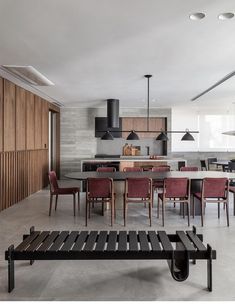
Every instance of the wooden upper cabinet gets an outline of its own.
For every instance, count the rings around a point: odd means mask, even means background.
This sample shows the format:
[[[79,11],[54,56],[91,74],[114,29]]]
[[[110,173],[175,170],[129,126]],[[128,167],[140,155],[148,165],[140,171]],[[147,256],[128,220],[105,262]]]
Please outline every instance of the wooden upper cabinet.
[[[4,105],[3,110],[4,118],[3,139],[4,151],[14,151],[15,149],[16,136],[15,138],[16,131],[16,128],[15,123],[16,119],[15,115],[16,115],[15,91],[15,85],[9,81],[5,79],[4,80]]]
[[[3,80],[0,76],[0,152],[3,151]]]
[[[34,94],[28,91],[26,91],[26,149],[29,150],[33,150],[35,147],[35,111],[34,98]]]
[[[49,126],[49,105],[47,101],[43,100],[42,101],[42,142],[41,147],[45,149],[48,149],[49,145],[49,130],[48,132]]]
[[[35,121],[35,149],[41,149],[42,147],[42,100],[39,96],[35,96],[35,117],[34,115]]]
[[[122,129],[131,131],[132,130],[136,131],[138,132],[137,133],[140,138],[151,138],[156,137],[160,134],[158,133],[143,133],[137,131],[139,131],[147,131],[147,126],[148,128],[147,122],[147,118],[145,117],[133,117],[127,118],[129,117],[123,117],[122,120]],[[158,131],[162,130],[161,129],[165,130],[166,128],[166,118],[162,117],[150,117],[149,120],[149,130]],[[129,133],[127,132],[123,132],[121,137],[125,138],[127,137]]]
[[[125,117],[123,118],[122,119],[122,130],[126,130],[129,131],[133,130],[133,119],[135,118],[131,118]],[[129,132],[122,132],[122,138],[125,138],[126,139],[129,134]]]
[[[25,150],[26,148],[26,92],[23,88],[16,86],[16,150]]]

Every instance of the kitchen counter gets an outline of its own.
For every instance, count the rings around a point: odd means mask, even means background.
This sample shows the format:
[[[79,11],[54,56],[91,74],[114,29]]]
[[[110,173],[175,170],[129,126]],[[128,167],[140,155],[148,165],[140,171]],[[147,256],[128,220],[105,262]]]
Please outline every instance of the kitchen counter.
[[[187,160],[179,158],[174,158],[160,157],[156,159],[150,159],[149,156],[122,156],[119,158],[107,158],[109,157],[101,158],[86,158],[88,159],[81,160],[81,169],[84,169],[83,165],[91,164],[101,166],[106,163],[114,163],[119,165],[119,170],[121,171],[126,167],[134,167],[149,166],[157,164],[166,165],[170,165],[172,169],[178,169],[178,163],[181,162],[185,163],[186,166],[187,164]]]

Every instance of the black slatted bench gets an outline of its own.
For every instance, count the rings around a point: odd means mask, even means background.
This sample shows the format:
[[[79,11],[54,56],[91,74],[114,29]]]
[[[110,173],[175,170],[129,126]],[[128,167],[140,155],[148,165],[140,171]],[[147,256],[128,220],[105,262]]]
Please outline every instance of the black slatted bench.
[[[207,247],[202,243],[203,239],[202,235],[196,234],[196,229],[194,226],[192,231],[176,231],[176,234],[168,234],[164,231],[86,231],[36,231],[31,227],[29,235],[23,235],[23,241],[15,248],[12,244],[5,253],[5,259],[8,260],[8,293],[14,289],[15,282],[14,277],[14,260],[30,260],[30,264],[33,264],[34,260],[152,260],[167,260],[172,277],[177,281],[182,281],[186,280],[189,274],[189,261],[192,260],[194,264],[199,260],[207,260],[207,280],[208,290],[212,292],[212,260],[216,258],[216,251],[207,243]]]

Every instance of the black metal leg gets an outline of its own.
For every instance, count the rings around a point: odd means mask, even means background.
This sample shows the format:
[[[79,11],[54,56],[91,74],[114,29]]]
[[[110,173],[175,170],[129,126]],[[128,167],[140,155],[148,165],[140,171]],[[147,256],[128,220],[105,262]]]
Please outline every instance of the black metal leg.
[[[196,227],[194,225],[192,228],[194,234],[196,235]],[[196,263],[196,259],[193,259],[192,262],[195,266]]]
[[[208,243],[207,247],[209,258],[208,260],[207,258],[207,286],[209,291],[211,292],[212,290],[212,249],[210,245]]]
[[[11,245],[8,249],[8,291],[9,293],[14,289],[15,285],[14,268],[14,259],[12,259],[12,251],[14,251],[14,245]]]
[[[34,226],[33,225],[30,229],[30,235],[33,234],[33,233],[35,230]],[[30,265],[33,265],[34,261],[35,260],[30,260]]]

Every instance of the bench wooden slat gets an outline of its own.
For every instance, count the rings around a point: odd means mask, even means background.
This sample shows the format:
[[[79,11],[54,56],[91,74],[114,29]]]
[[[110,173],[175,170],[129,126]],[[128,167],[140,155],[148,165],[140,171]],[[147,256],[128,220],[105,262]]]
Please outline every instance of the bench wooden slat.
[[[184,246],[187,251],[195,251],[195,249],[191,242],[187,236],[184,231],[176,231],[176,233],[180,239],[182,241],[180,241]]]
[[[138,243],[137,232],[135,231],[129,231],[129,250],[132,251],[138,251]]]
[[[76,239],[79,233],[78,231],[72,231],[68,237],[67,238],[64,244],[61,249],[61,251],[70,251],[70,250]]]
[[[165,231],[158,231],[158,235],[161,242],[162,246],[165,252],[166,251],[173,251],[173,247]]]
[[[157,234],[155,231],[148,231],[148,235],[150,242],[152,250],[153,251],[161,251],[161,248]]]
[[[23,251],[27,248],[30,244],[40,233],[40,231],[36,231],[34,232],[25,239],[24,239],[22,243],[19,244],[15,250],[16,251],[22,252]]]
[[[41,232],[39,236],[34,240],[26,250],[27,251],[32,251],[32,252],[36,250],[41,243],[45,240],[50,233],[49,231],[44,231],[42,232]]]
[[[99,235],[96,246],[95,250],[98,251],[104,251],[105,245],[107,238],[107,236],[108,232],[106,231],[101,231],[99,234]]]
[[[88,231],[82,231],[77,239],[72,249],[72,251],[78,251],[82,250],[83,247],[88,235]]]
[[[127,251],[127,232],[123,231],[121,231],[119,232],[118,241],[118,251]]]
[[[109,251],[115,251],[116,249],[117,235],[117,231],[113,231],[109,232],[109,234],[108,239],[107,246],[106,250]]]
[[[206,251],[207,249],[200,239],[199,239],[197,235],[196,235],[191,231],[186,231],[187,234],[196,247],[199,251]]]
[[[42,245],[39,247],[37,251],[46,251],[51,245],[58,235],[59,233],[59,231],[52,231],[50,235],[46,238]]]
[[[149,247],[147,233],[144,231],[138,231],[139,240],[140,244],[140,251],[150,251],[150,248]]]
[[[92,251],[94,247],[96,240],[98,232],[99,231],[91,231],[89,235],[83,250],[86,251]]]
[[[57,251],[59,250],[61,246],[64,242],[69,234],[69,231],[62,231],[58,236],[54,242],[48,250],[49,251]]]

